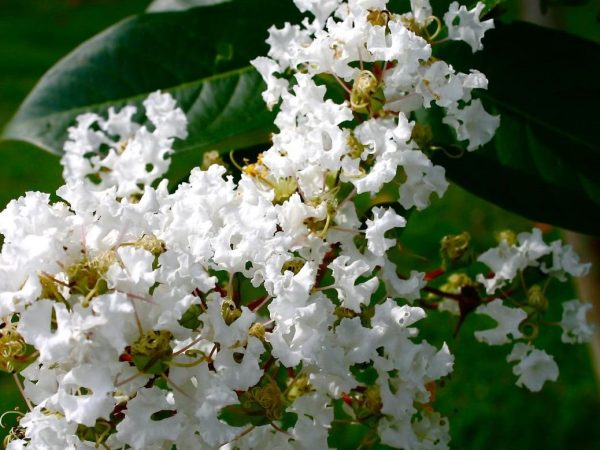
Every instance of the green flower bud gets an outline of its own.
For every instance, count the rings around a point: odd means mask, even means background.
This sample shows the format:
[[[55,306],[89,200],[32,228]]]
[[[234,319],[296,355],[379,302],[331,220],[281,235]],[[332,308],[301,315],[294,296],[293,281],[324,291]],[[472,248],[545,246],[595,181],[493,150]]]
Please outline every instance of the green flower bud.
[[[227,325],[230,325],[241,316],[242,313],[240,309],[238,309],[233,301],[229,299],[225,299],[221,306],[221,312],[224,320]]]
[[[276,204],[282,204],[287,200],[297,191],[298,187],[297,181],[295,177],[287,177],[272,183],[274,192],[274,198],[273,202]]]
[[[266,332],[265,328],[262,324],[257,322],[252,325],[249,330],[248,334],[262,341],[264,341]]]
[[[211,165],[215,164],[227,167],[226,163],[223,160],[217,150],[212,150],[204,153],[200,167],[203,170],[207,170]]]
[[[27,346],[23,338],[16,330],[12,323],[3,327],[0,331],[0,370],[9,373],[13,373],[27,363]]]
[[[364,401],[363,406],[372,414],[378,414],[382,407],[382,401],[380,393],[380,388],[378,385],[374,385],[368,387],[364,394]]]
[[[166,246],[164,242],[152,234],[148,234],[143,236],[139,239],[133,244],[134,247],[146,250],[153,254],[156,258],[166,251]]]
[[[371,25],[376,26],[386,26],[391,18],[391,13],[386,10],[382,10],[374,9],[370,10],[367,16],[367,20]]]
[[[441,249],[440,251],[443,263],[445,269],[462,267],[470,264],[473,260],[473,255],[469,248],[471,236],[468,232],[464,232],[458,235],[446,235],[441,241]]]
[[[361,70],[354,82],[350,97],[350,103],[353,110],[361,110],[367,107],[370,103],[371,96],[377,91],[379,83],[374,74],[370,71],[366,70]]]
[[[143,373],[158,374],[164,373],[167,369],[172,356],[171,340],[173,339],[172,333],[166,330],[152,330],[141,335],[136,342],[131,345],[131,353],[133,361],[137,368]]]
[[[543,313],[547,311],[548,307],[548,301],[542,289],[539,285],[532,285],[527,292],[527,304],[537,311]]]
[[[500,242],[505,241],[510,245],[513,246],[517,244],[517,237],[515,233],[511,230],[507,229],[499,232],[496,236],[498,243],[502,243]]]
[[[350,132],[347,139],[347,144],[350,150],[349,152],[349,156],[354,159],[360,158],[363,152],[365,147],[358,139],[353,132]]]

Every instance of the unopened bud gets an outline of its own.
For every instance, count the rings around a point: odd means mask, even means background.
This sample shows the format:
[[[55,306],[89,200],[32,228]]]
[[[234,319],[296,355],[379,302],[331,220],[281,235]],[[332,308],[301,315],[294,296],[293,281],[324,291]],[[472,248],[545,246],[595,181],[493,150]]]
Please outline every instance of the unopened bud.
[[[441,255],[444,268],[455,268],[465,266],[472,262],[473,258],[469,248],[470,240],[471,238],[469,232],[464,232],[458,235],[448,235],[443,238],[441,242]]]
[[[517,237],[515,233],[511,230],[506,229],[499,232],[496,236],[498,243],[500,243],[504,241],[511,246],[513,246],[517,244]]]
[[[350,132],[347,139],[347,144],[350,150],[348,154],[351,158],[356,159],[360,158],[364,150],[365,146],[361,143],[353,132]]]
[[[375,414],[379,413],[382,407],[382,401],[380,393],[380,389],[378,385],[374,385],[368,387],[364,394],[364,406],[370,413]]]
[[[274,196],[273,202],[276,204],[280,204],[284,202],[290,198],[298,189],[298,185],[297,181],[295,177],[286,177],[272,183],[273,184]]]
[[[152,234],[147,234],[143,236],[138,240],[134,243],[134,247],[143,249],[148,251],[154,255],[154,256],[158,256],[166,251],[166,246],[164,242]]]
[[[207,170],[211,166],[215,164],[220,165],[226,167],[226,164],[221,157],[218,151],[213,150],[207,152],[203,154],[202,162],[200,168],[203,170]]]
[[[265,328],[263,324],[257,322],[252,325],[249,330],[248,334],[262,341],[264,341],[266,332]]]
[[[26,362],[26,353],[27,347],[25,341],[12,324],[8,324],[4,328],[0,329],[0,370],[5,372],[12,373],[19,369],[22,364]]]
[[[527,295],[527,302],[529,306],[542,313],[547,311],[548,307],[548,301],[542,289],[539,285],[534,285],[529,288]]]
[[[351,92],[350,101],[352,109],[357,110],[365,108],[370,104],[371,96],[377,91],[379,83],[374,74],[371,71],[365,70],[360,71],[355,80]]]
[[[344,307],[339,306],[335,308],[335,315],[339,318],[341,319],[346,318],[352,318],[358,316],[356,312],[351,309]]]
[[[222,316],[226,324],[230,325],[241,316],[242,312],[238,309],[233,301],[229,299],[225,299],[221,306],[221,310]]]
[[[391,16],[390,12],[384,9],[383,10],[379,9],[371,9],[367,15],[367,19],[371,25],[376,26],[385,27],[390,20]]]

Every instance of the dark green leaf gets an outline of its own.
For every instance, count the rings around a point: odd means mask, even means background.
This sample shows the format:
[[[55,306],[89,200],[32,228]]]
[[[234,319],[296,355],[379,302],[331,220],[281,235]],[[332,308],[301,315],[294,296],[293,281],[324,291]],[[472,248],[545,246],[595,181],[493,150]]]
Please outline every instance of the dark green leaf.
[[[218,415],[219,419],[225,422],[229,425],[237,427],[241,427],[247,425],[261,426],[269,423],[269,421],[264,414],[264,411],[256,410],[258,411],[248,411],[238,404],[239,405],[229,405],[222,408]]]
[[[474,64],[463,46],[450,44],[442,53],[463,70],[474,65],[489,77],[489,90],[480,94],[487,106],[501,114],[501,125],[494,142],[457,160],[440,153],[436,155],[437,162],[445,166],[451,179],[472,192],[505,208],[537,221],[550,223],[589,234],[600,234],[600,181],[597,176],[600,165],[600,139],[598,135],[600,120],[597,103],[600,99],[600,87],[596,80],[600,79],[600,46],[565,33],[523,23],[514,23],[510,25],[500,25],[485,36],[484,51],[476,55]]]
[[[588,0],[540,0],[540,7],[542,12],[545,14],[549,7],[558,6],[583,6],[588,4],[592,1]]]
[[[5,141],[0,143],[0,152],[2,159],[0,166],[0,211],[11,200],[25,194],[26,191],[54,192],[62,184],[61,169],[54,156],[44,152],[33,146],[22,142]]]
[[[87,111],[105,113],[109,106],[121,107],[126,104],[139,105],[148,94],[158,89],[170,92],[188,115],[190,126],[188,139],[178,144],[176,151],[195,150],[197,159],[201,160],[200,152],[210,149],[242,148],[266,141],[273,124],[273,114],[267,110],[260,96],[264,86],[259,76],[248,64],[251,59],[268,51],[265,42],[268,28],[273,24],[282,25],[285,20],[299,20],[292,2],[239,0],[229,3],[181,12],[146,14],[127,19],[86,42],[61,61],[42,78],[4,131],[4,137],[26,141],[55,153],[61,153],[67,128],[73,124],[76,116]]]

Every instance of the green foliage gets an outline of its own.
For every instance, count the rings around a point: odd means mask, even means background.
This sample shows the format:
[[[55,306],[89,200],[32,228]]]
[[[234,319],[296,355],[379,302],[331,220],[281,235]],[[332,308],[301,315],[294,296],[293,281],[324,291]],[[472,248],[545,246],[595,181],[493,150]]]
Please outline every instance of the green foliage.
[[[128,104],[140,105],[148,94],[158,89],[170,92],[188,116],[190,136],[176,150],[181,151],[194,150],[197,155],[205,150],[240,148],[266,141],[273,124],[273,114],[267,110],[260,96],[264,86],[258,74],[248,64],[250,59],[266,53],[267,28],[273,23],[281,25],[284,20],[294,20],[298,15],[291,2],[283,4],[276,0],[268,0],[259,2],[243,1],[173,13],[144,14],[124,20],[80,46],[60,62],[42,78],[3,132],[5,138],[27,141],[54,153],[61,153],[68,127],[72,125],[77,115],[87,111],[104,114],[111,105],[118,108]]]
[[[549,7],[556,6],[568,6],[572,7],[577,6],[583,6],[591,3],[591,0],[540,0],[540,5],[542,12],[546,12]]]
[[[507,209],[537,221],[551,223],[573,230],[590,234],[600,234],[600,186],[597,173],[600,156],[600,138],[595,124],[600,123],[600,116],[594,100],[600,98],[600,87],[591,80],[600,79],[600,67],[597,63],[600,46],[567,33],[543,28],[531,24],[515,22],[509,25],[499,25],[485,36],[483,51],[475,55],[475,66],[489,77],[489,91],[482,91],[479,95],[485,103],[501,115],[501,125],[493,142],[474,152],[456,160],[440,152],[434,159],[445,167],[451,179],[472,192]],[[442,51],[459,69],[462,62],[470,61],[474,58],[462,43],[450,43]]]

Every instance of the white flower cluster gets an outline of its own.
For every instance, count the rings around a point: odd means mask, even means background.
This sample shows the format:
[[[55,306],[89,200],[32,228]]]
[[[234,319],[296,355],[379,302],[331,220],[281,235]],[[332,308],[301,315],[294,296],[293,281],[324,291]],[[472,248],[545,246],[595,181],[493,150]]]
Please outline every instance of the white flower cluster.
[[[360,423],[369,430],[362,445],[381,444],[404,449],[448,449],[448,421],[431,408],[436,381],[452,372],[454,359],[445,343],[440,349],[418,339],[414,324],[426,316],[417,304],[426,285],[426,274],[413,270],[404,274],[391,259],[397,244],[392,233],[407,224],[398,207],[425,209],[432,193],[443,194],[447,185],[443,169],[430,163],[411,112],[436,104],[470,151],[490,140],[499,122],[470,96],[473,89],[486,87],[486,77],[479,72],[457,73],[449,64],[431,57],[431,46],[443,27],[426,0],[412,0],[413,12],[397,16],[386,10],[386,0],[294,0],[300,9],[314,14],[315,20],[270,30],[270,56],[253,61],[268,83],[264,98],[272,107],[280,101],[272,147],[244,166],[237,180],[220,164],[192,171],[188,180],[170,194],[164,175],[174,139],[186,137],[186,118],[169,94],[154,93],[143,103],[151,129],[134,122],[135,108],[111,109],[107,118],[89,114],[79,118],[64,149],[65,184],[57,193],[63,200],[52,205],[47,194],[31,192],[10,204],[0,215],[0,232],[5,236],[0,259],[0,369],[21,374],[30,409],[12,432],[7,449],[263,449],[329,449],[332,428],[341,423]],[[582,270],[570,250],[555,243],[548,252],[525,236],[515,251],[525,256],[513,262],[513,250],[482,257],[483,262],[493,261],[494,278],[480,280],[492,293],[542,256],[553,254],[552,264],[539,267],[557,277]],[[528,345],[519,343],[509,358],[517,363],[518,383],[536,389],[553,376],[553,361]],[[498,328],[477,335],[492,345],[522,337],[523,312],[494,299],[477,310],[499,320]],[[481,4],[470,12],[453,4],[444,18],[449,39],[462,39],[476,50],[491,22],[480,22]],[[584,307],[567,302],[563,321],[565,342],[581,341],[589,336]],[[395,185],[390,202],[371,201],[369,196]],[[363,192],[369,206],[360,206],[356,196]],[[334,102],[336,88],[348,98]]]
[[[426,208],[431,193],[442,195],[447,187],[443,168],[434,166],[412,138],[415,134],[414,123],[409,121],[410,113],[420,108],[441,107],[445,112],[444,122],[455,128],[459,140],[468,141],[467,150],[473,150],[489,141],[499,124],[499,118],[488,114],[478,99],[472,99],[472,89],[486,89],[486,75],[474,70],[467,74],[456,72],[450,64],[432,57],[431,10],[428,1],[412,1],[414,13],[398,15],[385,10],[387,0],[314,1],[310,0],[294,0],[302,11],[311,11],[316,17],[313,22],[303,21],[303,26],[286,24],[282,29],[271,27],[267,41],[270,45],[269,57],[259,57],[252,62],[268,84],[263,96],[269,107],[282,100],[276,124],[281,131],[274,136],[272,148],[263,155],[264,164],[276,179],[295,175],[305,198],[312,199],[322,194],[327,173],[339,170],[341,180],[352,183],[359,194],[365,192],[375,194],[402,169],[406,179],[400,188],[400,204],[405,208]],[[462,13],[460,27],[450,26],[450,38],[466,36],[468,42],[480,41],[485,30],[493,26],[491,21],[479,23],[480,6],[465,19],[462,9],[452,8],[445,17],[450,24]],[[328,91],[323,82],[330,79],[350,97],[342,104],[326,98]],[[289,71],[296,73],[291,82],[279,75]],[[356,126],[356,116],[361,118]]]
[[[119,197],[124,197],[142,194],[144,187],[161,178],[167,171],[171,162],[166,158],[173,152],[171,147],[175,138],[183,139],[187,137],[187,118],[170,95],[155,92],[144,101],[145,115],[151,127],[141,126],[131,119],[138,113],[135,106],[127,106],[118,111],[110,107],[107,120],[93,113],[83,114],[77,118],[77,126],[69,128],[69,140],[65,143],[62,163],[64,167],[63,176],[67,184],[83,179],[92,189],[100,191],[115,186]]]
[[[520,233],[517,237],[517,242],[511,244],[506,240],[501,240],[500,245],[480,255],[479,260],[488,266],[493,272],[493,276],[489,278],[482,275],[478,275],[478,281],[484,285],[489,295],[494,293],[516,277],[518,273],[528,267],[540,267],[542,272],[560,280],[565,280],[567,274],[576,277],[586,276],[592,265],[588,263],[581,263],[578,256],[570,245],[563,245],[561,241],[557,240],[548,245],[543,240],[540,229],[533,229],[531,233]]]
[[[83,180],[65,185],[58,193],[66,203],[50,204],[47,194],[31,193],[13,202],[0,215],[0,230],[6,238],[0,258],[2,273],[0,312],[12,336],[35,349],[21,373],[25,378],[25,392],[34,408],[20,420],[23,436],[11,442],[7,448],[92,448],[100,444],[108,448],[158,449],[173,444],[180,448],[214,448],[228,443],[248,429],[253,431],[236,441],[236,448],[262,448],[266,440],[277,448],[326,448],[335,400],[352,397],[362,414],[382,414],[377,426],[386,442],[399,446],[416,445],[432,433],[447,439],[447,430],[435,413],[422,409],[430,399],[428,384],[450,372],[453,360],[446,346],[438,351],[428,344],[415,342],[412,324],[425,316],[423,309],[399,304],[389,298],[372,305],[370,316],[362,314],[379,282],[376,277],[355,286],[356,278],[374,271],[378,258],[373,254],[362,255],[352,246],[328,263],[328,253],[337,242],[319,236],[304,222],[321,217],[319,209],[302,203],[297,193],[281,204],[273,204],[274,193],[244,174],[237,185],[215,164],[206,171],[193,170],[189,182],[170,195],[164,182],[155,189],[147,185],[139,201],[118,198],[115,188],[98,191]],[[382,233],[401,223],[388,211],[376,214],[367,231],[377,252],[383,253],[390,244]],[[335,302],[316,286],[327,265],[333,271],[338,298]],[[227,406],[260,423],[246,427],[231,425],[221,418]],[[265,288],[263,297],[246,302],[240,280]],[[358,380],[353,371],[370,369],[378,378],[370,385]],[[293,425],[278,431],[289,414],[294,417]],[[415,422],[412,416],[421,410],[422,420]],[[17,365],[27,354],[15,355]]]
[[[537,336],[539,325],[538,321],[545,312],[548,306],[543,290],[535,285],[527,291],[528,297],[526,301],[513,307],[507,306],[498,298],[477,308],[475,313],[487,315],[497,322],[496,328],[475,332],[476,339],[489,345],[502,345],[522,338],[528,340],[528,344],[517,342],[507,360],[518,363],[513,369],[514,374],[519,376],[517,386],[525,386],[532,391],[540,391],[546,380],[554,381],[558,378],[559,369],[552,356],[532,346],[530,341]],[[487,277],[480,273],[477,278],[491,295],[516,279],[524,280],[524,271],[529,267],[535,267],[548,277],[546,282],[553,278],[564,281],[567,274],[576,277],[585,276],[589,271],[590,263],[580,263],[578,257],[570,246],[565,246],[558,240],[548,245],[544,242],[540,229],[533,229],[531,233],[520,233],[510,244],[508,239],[501,239],[500,245],[481,254],[478,259],[492,269],[493,273]],[[584,304],[577,300],[563,303],[563,317],[559,325],[563,330],[562,341],[566,343],[576,343],[589,342],[593,335],[593,327],[589,324],[586,315],[591,308],[591,304]]]

